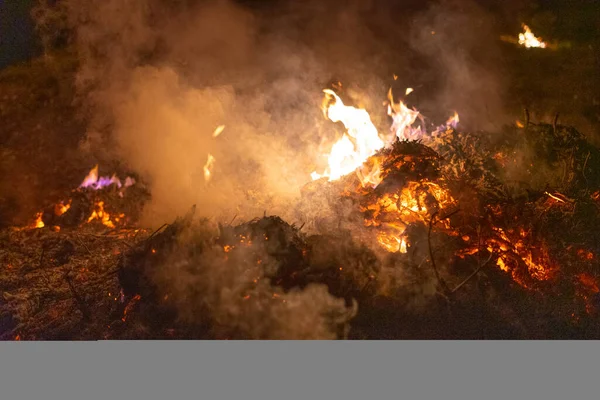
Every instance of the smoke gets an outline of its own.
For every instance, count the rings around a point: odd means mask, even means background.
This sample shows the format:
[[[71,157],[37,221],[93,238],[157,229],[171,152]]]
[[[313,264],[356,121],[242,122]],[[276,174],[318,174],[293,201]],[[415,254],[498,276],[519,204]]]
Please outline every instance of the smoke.
[[[145,211],[145,224],[158,225],[180,215],[195,203],[203,216],[223,217],[235,214],[248,218],[266,211],[293,219],[289,206],[297,199],[301,187],[310,180],[309,174],[323,158],[319,146],[324,136],[326,144],[334,140],[332,128],[324,129],[320,110],[321,90],[333,79],[342,81],[347,88],[345,95],[370,111],[382,130],[389,128],[381,102],[395,72],[408,87],[425,80],[432,67],[442,79],[435,91],[422,93],[424,112],[437,109],[444,119],[454,109],[477,127],[485,127],[501,113],[501,88],[491,59],[477,60],[472,55],[492,52],[488,43],[490,17],[475,6],[434,5],[413,19],[400,12],[394,18],[369,1],[341,5],[336,2],[277,2],[261,11],[227,1],[206,1],[112,0],[80,2],[68,1],[69,19],[77,33],[77,47],[82,61],[77,82],[91,119],[86,147],[124,161],[150,184],[153,199]],[[216,158],[211,182],[205,183],[202,172],[209,153]],[[226,125],[222,134],[214,139],[211,134],[218,125]],[[416,68],[425,71],[420,75],[409,71]],[[425,58],[425,63],[415,63],[415,57]]]
[[[422,10],[421,2],[381,5],[375,2],[283,1],[265,8],[242,6],[231,1],[155,0],[66,0],[69,22],[76,32],[76,45],[81,63],[76,83],[90,123],[84,147],[96,157],[121,159],[148,183],[153,197],[145,209],[143,225],[157,226],[187,212],[194,203],[199,216],[229,221],[235,215],[243,221],[269,212],[296,223],[302,188],[311,181],[310,175],[324,160],[322,147],[335,141],[335,129],[321,114],[322,90],[332,81],[342,81],[344,102],[366,108],[382,133],[391,126],[382,103],[395,73],[401,90],[412,86],[422,102],[416,105],[431,119],[441,123],[455,110],[473,126],[484,127],[501,113],[501,89],[494,58],[476,58],[483,51],[490,53],[489,15],[472,5],[467,8],[443,3]],[[218,325],[244,331],[248,337],[327,338],[336,336],[322,315],[334,312],[345,323],[345,305],[321,287],[308,287],[303,291],[284,293],[265,279],[267,267],[279,264],[262,253],[263,264],[250,266],[243,252],[238,260],[225,261],[219,246],[195,256],[172,256],[154,279],[173,293],[183,319],[196,320],[207,306]],[[351,207],[330,210],[325,201],[309,205],[311,216],[329,212],[331,219],[343,219],[352,213]],[[403,284],[412,287],[411,279],[392,268],[386,274],[390,293]],[[204,166],[210,154],[215,160],[210,181],[205,181]],[[422,293],[411,294],[415,299],[430,298],[434,284],[429,281]],[[255,278],[259,283],[249,302],[242,293]],[[267,306],[273,294],[286,301],[278,306]],[[212,137],[215,128],[225,126],[219,137]]]
[[[504,103],[506,83],[503,79],[502,58],[497,42],[500,34],[494,16],[473,1],[460,1],[448,0],[433,5],[413,20],[411,32],[411,47],[417,52],[424,56],[437,79],[428,87],[434,87],[436,93],[429,93],[423,104],[423,108],[439,118],[444,117],[438,113],[444,112],[448,115],[455,110],[459,113],[462,129],[497,131],[506,121],[507,116]]]

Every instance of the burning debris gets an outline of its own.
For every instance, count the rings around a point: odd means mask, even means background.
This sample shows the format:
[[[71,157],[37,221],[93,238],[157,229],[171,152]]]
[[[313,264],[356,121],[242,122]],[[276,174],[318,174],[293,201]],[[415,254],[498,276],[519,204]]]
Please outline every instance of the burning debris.
[[[120,209],[126,209],[131,208],[123,198],[126,189],[134,186],[136,182],[135,178],[129,176],[122,182],[115,174],[110,177],[101,177],[98,173],[98,164],[87,175],[77,189],[73,190],[68,200],[62,200],[40,212],[36,214],[35,219],[30,228],[40,228],[49,227],[54,230],[60,230],[61,226],[74,227],[84,223],[90,223],[97,221],[109,229],[113,229],[135,219],[140,210],[135,210],[129,217],[123,212],[110,212],[105,209],[108,200],[111,208]],[[133,195],[144,197],[143,187]]]
[[[538,48],[546,48],[546,43],[539,38],[535,36],[527,25],[523,24],[524,32],[519,34],[518,43],[523,46],[529,48],[535,47]]]
[[[566,330],[574,337],[598,337],[594,323],[597,314],[599,278],[597,256],[600,237],[596,228],[600,220],[600,151],[570,127],[528,123],[522,127],[509,127],[497,136],[457,131],[459,116],[455,113],[445,124],[426,130],[423,115],[388,96],[388,115],[393,118],[389,134],[380,134],[366,110],[346,105],[334,90],[325,90],[324,115],[333,122],[342,122],[346,131],[327,156],[328,166],[323,174],[313,173],[313,181],[304,186],[296,215],[309,225],[304,230],[271,215],[233,226],[195,219],[193,212],[152,233],[132,227],[132,214],[124,206],[124,197],[140,185],[124,184],[116,177],[100,177],[96,166],[67,200],[59,201],[37,215],[32,227],[53,229],[14,229],[0,238],[10,245],[0,252],[5,292],[0,311],[3,338],[115,338],[298,339],[448,337],[558,337]],[[206,182],[211,181],[215,160],[210,153],[204,169]],[[85,233],[95,220],[105,233]],[[137,201],[144,199],[138,191],[133,198]],[[472,320],[476,308],[480,318]]]

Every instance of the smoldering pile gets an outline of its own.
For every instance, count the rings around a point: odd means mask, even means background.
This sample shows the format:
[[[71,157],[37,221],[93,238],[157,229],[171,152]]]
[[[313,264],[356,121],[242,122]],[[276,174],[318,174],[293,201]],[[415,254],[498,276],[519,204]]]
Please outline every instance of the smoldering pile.
[[[513,337],[594,336],[598,288],[597,235],[593,227],[600,217],[597,199],[600,180],[593,172],[600,153],[575,131],[567,127],[529,124],[526,128],[509,128],[493,142],[481,133],[462,133],[450,128],[428,143],[400,141],[374,155],[369,162],[381,161],[382,182],[374,188],[366,186],[353,174],[335,182],[316,181],[304,187],[304,199],[297,212],[306,217],[320,209],[320,218],[313,219],[310,234],[275,217],[266,217],[236,226],[220,226],[211,232],[208,222],[192,223],[190,217],[180,220],[123,259],[121,281],[129,297],[140,294],[151,304],[147,316],[170,315],[171,324],[185,326],[192,338],[200,325],[203,337],[234,338],[302,338]],[[405,190],[411,191],[416,207],[401,233],[409,247],[383,250],[381,234],[394,218],[388,205],[377,202],[398,192],[397,207]],[[530,155],[539,166],[527,179],[515,184],[503,155],[522,153],[526,149],[537,149]],[[564,180],[552,180],[549,171],[566,162]],[[167,308],[171,311],[158,315],[152,307]],[[521,165],[525,153],[511,159]],[[293,298],[298,308],[290,307]]]
[[[61,240],[48,241],[44,253],[54,261],[48,283],[35,271],[30,279],[6,277],[11,293],[4,293],[3,318],[12,320],[3,337],[18,334],[21,338],[192,339],[286,339],[511,338],[599,338],[598,323],[598,235],[596,227],[600,220],[600,151],[570,127],[528,123],[524,128],[509,127],[499,136],[462,132],[449,128],[422,142],[400,141],[376,154],[366,162],[378,166],[380,184],[368,186],[355,173],[333,182],[322,180],[307,185],[296,213],[308,223],[294,226],[273,215],[246,222],[222,225],[194,217],[194,211],[152,233],[144,231],[112,238],[108,235],[77,236],[77,231],[44,231],[46,235],[61,235]],[[35,253],[23,256],[18,270],[40,271],[49,261]],[[78,264],[97,269],[92,280],[78,280]],[[119,251],[106,250],[109,243],[118,244]],[[528,171],[521,167],[535,163]]]

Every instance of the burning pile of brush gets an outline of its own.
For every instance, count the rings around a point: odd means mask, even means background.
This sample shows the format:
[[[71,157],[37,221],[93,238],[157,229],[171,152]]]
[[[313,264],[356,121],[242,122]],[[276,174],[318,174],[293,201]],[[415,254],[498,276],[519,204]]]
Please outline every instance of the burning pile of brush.
[[[125,193],[132,190],[136,182],[135,178],[127,176],[123,181],[114,174],[110,176],[99,176],[99,166],[95,165],[90,171],[79,186],[73,190],[69,198],[60,201],[47,207],[36,214],[35,219],[29,227],[37,229],[47,227],[55,231],[59,231],[63,228],[75,228],[85,224],[101,224],[106,228],[113,229],[130,225],[135,222],[140,207],[132,209],[127,200],[133,196],[138,203],[141,193],[139,189],[125,200]]]
[[[323,153],[328,165],[304,187],[297,213],[309,226],[304,231],[275,217],[266,217],[234,226],[212,225],[209,221],[193,219],[193,213],[149,235],[144,234],[123,253],[119,252],[118,275],[109,296],[121,305],[110,315],[118,315],[117,322],[108,321],[91,336],[110,338],[291,338],[522,337],[558,337],[567,333],[573,337],[598,337],[596,320],[600,282],[598,269],[600,200],[600,152],[575,130],[557,125],[519,123],[496,135],[458,132],[458,113],[441,125],[428,127],[422,115],[388,94],[388,113],[393,122],[389,133],[380,133],[365,110],[344,104],[341,93],[326,88],[322,111],[329,120],[343,124],[345,133]],[[110,231],[133,222],[133,213],[125,212],[120,200],[136,186],[133,178],[100,177],[96,166],[67,200],[54,205],[39,214],[32,228],[76,227],[95,222]],[[82,314],[90,311],[85,299],[74,294]],[[209,154],[206,179],[211,178]]]
[[[600,152],[574,130],[557,125],[520,123],[495,136],[457,131],[458,115],[428,131],[419,113],[389,96],[388,111],[393,120],[391,135],[380,134],[365,110],[345,105],[337,92],[326,89],[323,110],[326,117],[344,125],[345,133],[325,155],[328,164],[323,173],[312,172],[313,181],[304,187],[298,213],[310,226],[307,235],[276,217],[267,217],[233,227],[223,226],[209,234],[205,225],[192,224],[190,217],[180,220],[125,259],[120,275],[128,297],[138,293],[160,308],[170,300],[172,316],[185,309],[186,319],[198,323],[197,316],[203,314],[202,327],[218,325],[218,330],[204,331],[205,337],[234,338],[258,338],[331,337],[349,331],[352,337],[472,337],[473,322],[469,320],[473,308],[483,307],[489,315],[478,322],[497,329],[484,337],[506,334],[510,337],[553,337],[564,334],[551,327],[569,325],[570,335],[597,335],[589,321],[594,321],[598,299],[598,235],[594,226],[600,219],[600,177],[594,173],[600,166]],[[323,308],[317,312],[305,292],[318,293]],[[312,318],[312,329],[300,323],[290,332],[281,327]],[[448,306],[453,316],[440,325],[455,332],[439,333],[440,319],[448,318]],[[420,319],[419,328],[408,328],[400,321]],[[494,305],[475,306],[482,295]],[[527,166],[516,183],[514,169]],[[163,268],[167,261],[177,266],[176,271]],[[170,275],[186,276],[174,285]],[[470,310],[459,317],[452,310]],[[414,333],[427,325],[432,331]],[[219,279],[212,274],[218,264]],[[455,325],[469,326],[464,332]],[[292,297],[297,307],[289,308]],[[538,318],[546,318],[542,328]]]

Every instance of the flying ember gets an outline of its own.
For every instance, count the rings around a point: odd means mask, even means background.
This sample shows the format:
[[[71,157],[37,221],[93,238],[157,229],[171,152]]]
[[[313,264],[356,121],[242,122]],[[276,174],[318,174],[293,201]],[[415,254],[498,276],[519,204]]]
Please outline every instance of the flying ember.
[[[225,125],[219,125],[214,131],[212,135],[213,138],[215,138],[219,136],[223,131],[225,129]]]
[[[211,178],[212,174],[211,170],[213,169],[214,163],[217,160],[210,154],[208,154],[207,162],[204,166],[204,177],[206,182],[209,182]]]

